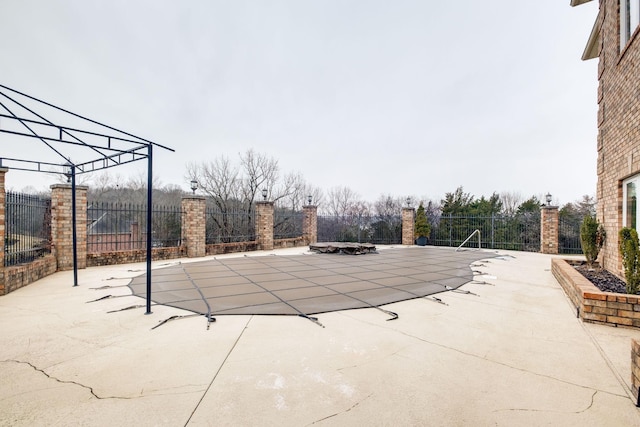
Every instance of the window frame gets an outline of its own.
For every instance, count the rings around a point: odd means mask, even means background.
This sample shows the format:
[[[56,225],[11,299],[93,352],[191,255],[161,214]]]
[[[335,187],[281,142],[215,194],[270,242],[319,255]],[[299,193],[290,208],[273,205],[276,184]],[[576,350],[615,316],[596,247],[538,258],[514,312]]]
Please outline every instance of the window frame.
[[[622,52],[630,41],[635,31],[640,25],[640,0],[619,0],[619,28],[620,48],[620,52]]]
[[[637,174],[622,181],[623,196],[622,197],[622,227],[630,227],[637,230],[640,230],[640,218],[638,215],[638,194],[640,187],[640,174]],[[629,200],[629,191],[631,186],[633,186],[635,200],[631,204]],[[630,213],[633,218],[629,218]],[[635,222],[635,224],[631,224],[631,222]]]

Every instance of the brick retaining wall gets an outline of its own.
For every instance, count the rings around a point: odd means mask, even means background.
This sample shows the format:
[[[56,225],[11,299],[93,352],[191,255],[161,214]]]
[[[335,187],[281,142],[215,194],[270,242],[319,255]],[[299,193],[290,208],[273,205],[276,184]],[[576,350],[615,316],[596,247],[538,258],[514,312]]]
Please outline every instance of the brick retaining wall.
[[[146,249],[114,251],[96,253],[91,253],[87,254],[86,261],[88,267],[110,265],[144,262],[146,261]],[[158,248],[152,248],[152,260],[162,260],[186,257],[186,248],[182,246],[180,247]]]
[[[640,386],[640,342],[632,338],[631,364],[631,372],[632,392],[636,400],[636,406],[640,406],[640,394],[639,390]]]
[[[0,295],[5,295],[40,279],[56,272],[57,264],[55,256],[50,254],[26,264],[8,267],[4,269],[5,278],[4,285],[0,287]]]
[[[552,262],[552,273],[576,308],[577,314],[582,320],[594,323],[608,324],[613,326],[640,327],[640,295],[634,295],[606,292],[602,292],[564,259],[554,258]]]

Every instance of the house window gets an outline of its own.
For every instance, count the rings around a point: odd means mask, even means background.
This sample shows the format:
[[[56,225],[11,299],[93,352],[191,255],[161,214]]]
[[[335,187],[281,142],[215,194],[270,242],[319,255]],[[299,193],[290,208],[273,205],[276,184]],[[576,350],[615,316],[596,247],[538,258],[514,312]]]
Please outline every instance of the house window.
[[[640,23],[640,0],[620,0],[620,50],[623,50],[637,27]]]
[[[623,181],[623,226],[633,228],[640,231],[640,225],[638,222],[637,207],[638,209],[638,189],[640,185],[640,175],[635,176]]]

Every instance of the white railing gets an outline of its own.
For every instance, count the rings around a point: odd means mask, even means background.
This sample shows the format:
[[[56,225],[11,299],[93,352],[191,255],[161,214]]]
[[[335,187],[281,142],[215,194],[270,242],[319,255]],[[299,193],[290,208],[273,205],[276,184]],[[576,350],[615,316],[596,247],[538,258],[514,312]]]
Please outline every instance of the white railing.
[[[478,250],[481,249],[481,238],[480,231],[481,230],[477,229],[471,233],[460,245],[456,250],[456,252],[459,251],[476,233],[478,236]]]

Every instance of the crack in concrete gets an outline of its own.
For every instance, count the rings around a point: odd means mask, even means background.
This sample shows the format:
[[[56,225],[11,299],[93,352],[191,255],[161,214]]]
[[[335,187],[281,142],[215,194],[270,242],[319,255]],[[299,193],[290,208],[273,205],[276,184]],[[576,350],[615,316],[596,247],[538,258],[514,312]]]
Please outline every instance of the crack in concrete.
[[[45,370],[38,367],[29,362],[12,359],[5,360],[0,361],[0,363],[14,363],[28,365],[37,372],[41,373],[48,378],[62,384],[69,384],[76,385],[89,391],[91,395],[97,399],[102,400],[114,399],[121,400],[130,400],[144,398],[154,396],[166,396],[180,394],[201,392],[204,388],[204,384],[186,384],[174,387],[170,387],[165,389],[157,389],[147,390],[141,389],[139,396],[101,396],[96,393],[93,388],[78,382],[70,380],[63,380],[48,374]],[[159,391],[177,389],[182,389],[186,387],[197,387],[200,389],[189,391],[171,392],[165,393]],[[50,366],[55,366],[63,362],[60,362]]]
[[[49,374],[44,370],[27,361],[23,361],[12,359],[1,361],[4,363],[14,363],[28,365],[37,372],[42,374],[48,378],[62,384],[72,384],[88,390],[92,396],[99,400],[112,399],[118,399],[123,400],[134,399],[138,397],[106,396],[101,396],[95,393],[92,387],[85,385],[75,381],[69,380],[63,380],[53,376]]]
[[[551,413],[574,414],[580,414],[585,412],[592,408],[594,403],[595,397],[599,390],[593,390],[590,401],[587,407],[581,410],[575,411],[568,411],[548,410],[528,408],[510,408],[494,410],[493,413],[502,412],[538,412]]]
[[[331,415],[324,417],[309,424],[307,425],[313,425],[334,417],[347,413],[358,406],[362,403],[370,398],[373,394],[374,393],[370,393],[369,395],[362,399],[356,402],[351,406],[345,410],[340,412],[335,413]]]

